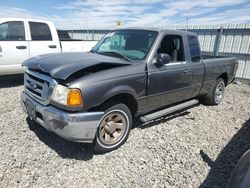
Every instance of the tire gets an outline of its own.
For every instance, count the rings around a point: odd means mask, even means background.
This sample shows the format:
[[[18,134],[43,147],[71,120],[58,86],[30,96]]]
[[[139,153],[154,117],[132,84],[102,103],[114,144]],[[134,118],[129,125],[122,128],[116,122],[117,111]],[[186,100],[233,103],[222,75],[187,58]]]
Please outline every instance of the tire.
[[[204,97],[204,100],[205,104],[210,105],[216,105],[220,104],[224,96],[225,88],[225,82],[222,78],[218,78],[220,79],[217,79],[213,86],[210,90],[208,94]]]
[[[120,103],[121,104],[116,104],[110,107],[106,110],[104,115],[100,121],[99,126],[96,133],[96,138],[94,144],[94,151],[98,153],[102,153],[109,152],[118,148],[125,143],[129,135],[132,125],[132,116],[130,111],[128,107],[124,104]]]

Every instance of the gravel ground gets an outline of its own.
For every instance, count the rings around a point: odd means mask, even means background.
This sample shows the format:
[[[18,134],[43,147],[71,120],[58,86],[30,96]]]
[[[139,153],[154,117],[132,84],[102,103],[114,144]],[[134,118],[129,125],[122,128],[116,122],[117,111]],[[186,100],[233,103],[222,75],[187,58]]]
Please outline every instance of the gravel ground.
[[[19,77],[13,85],[10,81],[0,80],[3,83],[0,88],[0,187],[126,187],[225,187],[227,183],[233,168],[243,153],[250,148],[250,87],[241,85],[230,85],[227,89],[224,100],[220,105],[215,107],[199,105],[177,114],[160,119],[143,125],[139,123],[137,127],[133,129],[126,144],[115,151],[101,155],[94,155],[91,148],[78,143],[68,142],[49,132],[35,123],[28,121],[20,106],[20,94],[23,88]]]

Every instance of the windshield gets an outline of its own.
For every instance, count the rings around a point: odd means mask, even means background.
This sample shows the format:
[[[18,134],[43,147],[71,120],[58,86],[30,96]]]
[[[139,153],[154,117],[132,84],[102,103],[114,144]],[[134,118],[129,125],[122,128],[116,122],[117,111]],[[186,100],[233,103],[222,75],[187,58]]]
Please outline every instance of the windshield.
[[[158,32],[154,31],[138,30],[119,30],[109,33],[103,37],[93,49],[92,51],[100,54],[114,56],[118,57],[122,57],[134,60],[141,60],[145,59],[156,37]]]

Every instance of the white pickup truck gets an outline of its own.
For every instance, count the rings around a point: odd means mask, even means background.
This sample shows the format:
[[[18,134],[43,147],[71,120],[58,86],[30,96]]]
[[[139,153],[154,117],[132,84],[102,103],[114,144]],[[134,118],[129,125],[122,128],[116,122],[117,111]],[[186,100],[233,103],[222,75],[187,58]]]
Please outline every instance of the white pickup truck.
[[[58,32],[52,22],[31,19],[7,18],[0,18],[0,76],[3,75],[23,73],[24,71],[21,65],[23,61],[31,57],[43,54],[51,53],[66,52],[85,52],[90,50],[96,43],[96,41],[92,41],[84,42],[86,41],[75,40],[67,38],[65,41],[58,36]]]

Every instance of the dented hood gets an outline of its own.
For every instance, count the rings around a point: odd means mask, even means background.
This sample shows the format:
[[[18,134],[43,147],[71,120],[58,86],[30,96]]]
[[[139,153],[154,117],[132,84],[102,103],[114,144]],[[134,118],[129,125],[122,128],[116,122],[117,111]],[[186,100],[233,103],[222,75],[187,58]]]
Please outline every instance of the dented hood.
[[[71,75],[81,70],[97,65],[101,66],[110,65],[108,66],[112,68],[112,64],[113,66],[114,67],[132,64],[130,63],[125,60],[113,57],[106,56],[97,54],[87,53],[57,53],[53,54],[49,54],[37,56],[27,60],[23,63],[23,66],[26,66],[29,70],[40,71],[50,74],[53,78],[65,80]],[[98,70],[94,71],[98,73]]]

